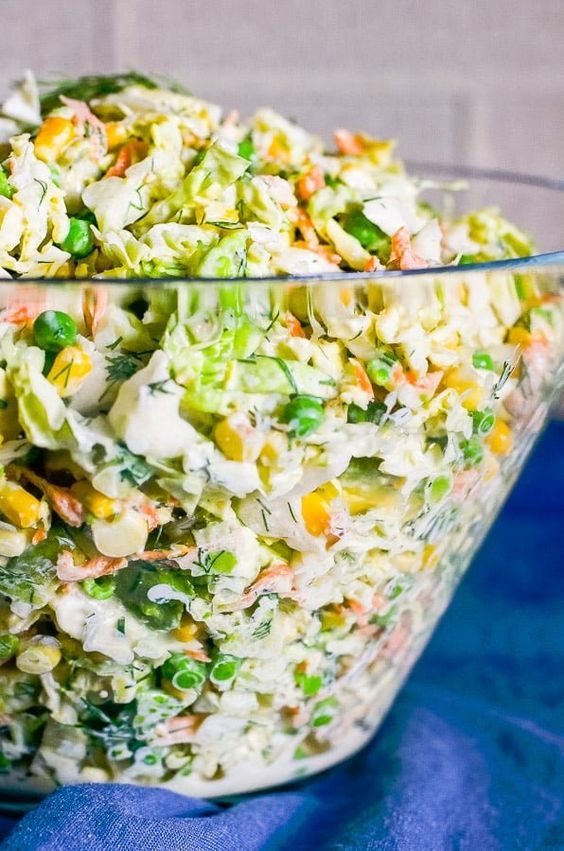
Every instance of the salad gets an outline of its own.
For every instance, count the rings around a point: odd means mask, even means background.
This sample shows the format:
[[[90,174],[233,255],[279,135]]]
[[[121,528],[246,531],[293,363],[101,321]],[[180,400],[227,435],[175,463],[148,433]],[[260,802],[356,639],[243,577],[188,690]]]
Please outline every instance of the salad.
[[[0,132],[0,409],[0,785],[43,789],[52,784],[110,780],[165,785],[196,795],[224,794],[284,781],[328,765],[356,749],[374,730],[438,617],[482,532],[485,519],[501,502],[520,454],[520,435],[541,403],[544,377],[560,356],[561,306],[533,275],[463,270],[465,264],[532,254],[532,240],[492,208],[452,217],[433,208],[423,196],[432,183],[407,175],[390,142],[342,129],[335,133],[335,150],[270,109],[260,109],[247,124],[171,84],[132,74],[61,81],[48,91],[28,75],[1,107]],[[430,274],[404,281],[382,274],[388,270],[430,269],[451,265],[455,281]],[[41,287],[27,279],[58,279]]]

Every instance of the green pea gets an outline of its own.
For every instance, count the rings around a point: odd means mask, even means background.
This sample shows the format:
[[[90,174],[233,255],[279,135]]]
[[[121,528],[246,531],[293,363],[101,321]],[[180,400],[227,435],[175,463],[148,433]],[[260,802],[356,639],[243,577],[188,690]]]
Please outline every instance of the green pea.
[[[241,664],[241,660],[235,656],[227,654],[220,654],[216,659],[210,671],[210,680],[216,684],[224,684],[233,680]]]
[[[309,675],[299,672],[295,672],[295,678],[296,684],[302,688],[305,697],[309,697],[314,696],[321,688],[323,684],[323,679],[321,675]]]
[[[472,412],[473,426],[475,433],[484,436],[490,433],[494,426],[496,421],[496,417],[494,411],[491,409],[486,409]]]
[[[4,169],[0,167],[0,195],[11,199],[15,191],[9,182],[8,177]]]
[[[347,409],[347,423],[353,423],[371,422],[369,423],[379,424],[386,409],[385,403],[373,400],[368,403],[366,410],[352,402]]]
[[[20,642],[18,637],[14,635],[6,634],[0,636],[0,660],[5,661],[13,656],[18,650]]]
[[[480,351],[474,353],[472,357],[472,361],[473,365],[476,369],[483,369],[493,371],[495,370],[495,366],[492,357],[486,352]]]
[[[371,380],[379,386],[387,387],[391,382],[393,370],[397,362],[393,355],[385,353],[368,362],[366,370]]]
[[[205,663],[194,660],[182,653],[173,653],[163,665],[161,669],[163,677],[171,682],[174,687],[181,691],[187,691],[193,689],[198,689],[202,687],[207,677],[207,667]]]
[[[295,437],[306,437],[315,431],[321,424],[324,418],[324,410],[321,402],[317,397],[308,395],[296,395],[286,405],[282,414],[282,422],[290,424],[290,434]]]
[[[249,160],[251,163],[256,157],[256,153],[251,137],[247,137],[239,143],[238,150],[238,155],[243,158]]]
[[[36,319],[33,327],[36,344],[47,352],[56,353],[60,351],[66,347],[74,344],[77,336],[77,326],[73,319],[67,314],[60,311],[49,310],[40,314]]]
[[[315,728],[327,725],[333,721],[335,717],[338,704],[334,697],[329,697],[317,703],[313,710],[311,724]]]
[[[474,435],[469,439],[461,442],[461,447],[464,459],[470,466],[477,466],[482,462],[484,454],[482,445],[478,437]]]
[[[113,577],[109,576],[106,576],[95,579],[89,578],[82,581],[82,589],[90,596],[96,599],[103,600],[111,598],[115,592],[115,582]]]
[[[60,245],[61,249],[70,253],[74,258],[79,259],[85,257],[92,251],[94,243],[90,224],[87,220],[71,216],[69,230],[66,237]]]

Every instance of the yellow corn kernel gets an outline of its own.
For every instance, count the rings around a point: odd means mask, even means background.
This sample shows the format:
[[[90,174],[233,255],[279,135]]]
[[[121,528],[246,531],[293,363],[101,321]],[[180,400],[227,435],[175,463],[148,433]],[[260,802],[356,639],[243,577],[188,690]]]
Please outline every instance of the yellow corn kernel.
[[[36,157],[47,163],[53,163],[65,147],[72,142],[75,136],[75,128],[73,124],[69,119],[59,116],[51,116],[46,118],[39,130],[38,134],[35,140],[34,145],[35,153]]]
[[[29,535],[23,531],[19,531],[6,529],[0,529],[0,556],[8,558],[21,555],[27,547],[29,542]]]
[[[500,455],[505,455],[509,453],[513,445],[513,440],[511,428],[502,420],[497,419],[492,430],[486,439],[486,442],[493,453]]]
[[[532,340],[532,335],[528,330],[520,326],[516,326],[511,328],[508,334],[508,342],[515,345],[525,348],[531,344]]]
[[[375,484],[362,487],[358,484],[354,491],[343,490],[342,496],[351,514],[355,515],[377,507],[395,510],[401,505],[402,499],[401,494],[396,490],[389,486],[379,486]]]
[[[436,547],[432,544],[428,544],[424,548],[422,561],[424,569],[434,569],[437,565],[440,559],[440,555]]]
[[[197,637],[201,627],[188,615],[183,615],[180,626],[172,632],[173,637],[178,641],[183,642],[188,642],[193,640]]]
[[[343,491],[342,487],[339,481],[336,479],[322,485],[317,489],[317,493],[323,498],[327,500],[331,500],[341,496]]]
[[[127,130],[121,122],[113,121],[105,124],[105,127],[107,139],[108,149],[111,150],[117,147],[125,142],[127,138]]]
[[[328,532],[330,527],[331,516],[326,502],[320,494],[313,492],[302,497],[301,503],[302,515],[307,531],[312,535],[317,537]]]
[[[288,149],[281,140],[275,138],[271,143],[268,150],[268,156],[275,159],[279,159],[287,161],[289,157]]]
[[[455,367],[446,373],[443,380],[445,385],[459,393],[464,395],[462,402],[463,407],[470,411],[477,410],[485,399],[486,394],[485,390],[473,376],[462,367]]]
[[[50,672],[57,666],[61,659],[61,651],[58,642],[52,639],[48,642],[38,642],[30,645],[16,656],[16,665],[18,669],[25,673],[38,675]]]
[[[115,515],[118,511],[120,506],[117,501],[106,496],[97,490],[87,480],[82,480],[75,483],[71,486],[71,491],[76,498],[84,505],[87,511],[99,519],[107,519]]]
[[[345,306],[349,306],[353,299],[353,289],[350,287],[342,287],[339,291],[339,296],[341,303]]]
[[[343,612],[339,610],[326,608],[321,611],[320,616],[322,630],[329,630],[335,628],[341,628],[345,626],[346,622],[346,618]]]
[[[458,288],[458,296],[461,304],[466,305],[468,304],[468,290],[466,284],[460,284]]]
[[[67,279],[73,277],[75,273],[74,270],[74,265],[72,261],[68,260],[58,268],[57,273],[57,278],[65,278]]]
[[[23,528],[32,528],[41,520],[43,512],[41,501],[27,491],[17,483],[3,479],[0,482],[0,512],[14,525]]]
[[[255,461],[259,456],[264,442],[264,438],[251,423],[247,415],[243,413],[236,413],[230,415],[219,423],[215,429],[214,435],[216,443],[226,457],[239,462],[248,461]]]
[[[92,368],[90,357],[80,346],[68,346],[59,352],[48,375],[48,379],[56,388],[60,396],[64,398],[73,394],[79,387],[84,379],[90,372]]]
[[[271,465],[276,464],[280,456],[288,447],[288,437],[281,432],[271,431],[266,438],[262,448],[260,458],[263,463]]]

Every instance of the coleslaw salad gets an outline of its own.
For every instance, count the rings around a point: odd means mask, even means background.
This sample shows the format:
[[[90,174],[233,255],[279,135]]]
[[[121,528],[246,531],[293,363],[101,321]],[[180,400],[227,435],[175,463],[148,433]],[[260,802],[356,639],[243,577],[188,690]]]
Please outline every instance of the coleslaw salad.
[[[446,603],[485,527],[484,510],[494,513],[525,450],[524,430],[545,411],[545,380],[562,355],[562,303],[534,272],[464,270],[465,264],[531,256],[531,239],[490,207],[451,218],[423,200],[431,182],[408,176],[389,142],[338,129],[332,153],[316,137],[267,108],[243,124],[238,116],[139,74],[62,81],[54,91],[41,93],[31,75],[4,104],[0,121],[0,271],[8,296],[0,320],[0,772],[23,786],[116,779],[165,785],[194,794],[225,794],[280,782],[328,765],[360,746],[374,730]],[[422,275],[400,281],[386,272],[416,270]],[[456,279],[445,281],[431,270],[450,266]],[[315,287],[294,276],[324,277]]]

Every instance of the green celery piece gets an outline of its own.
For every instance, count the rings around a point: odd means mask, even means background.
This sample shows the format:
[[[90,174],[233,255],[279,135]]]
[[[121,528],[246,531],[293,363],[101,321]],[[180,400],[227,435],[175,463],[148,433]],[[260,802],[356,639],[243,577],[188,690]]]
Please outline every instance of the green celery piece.
[[[198,277],[217,278],[235,278],[244,277],[246,264],[246,248],[248,236],[246,228],[230,233],[221,239],[218,244],[209,250],[198,267],[196,273]]]
[[[322,399],[332,399],[336,394],[335,382],[319,369],[300,362],[259,355],[251,358],[239,360],[234,366],[228,386],[229,390],[247,393],[278,393],[284,395],[302,394],[316,396]]]

